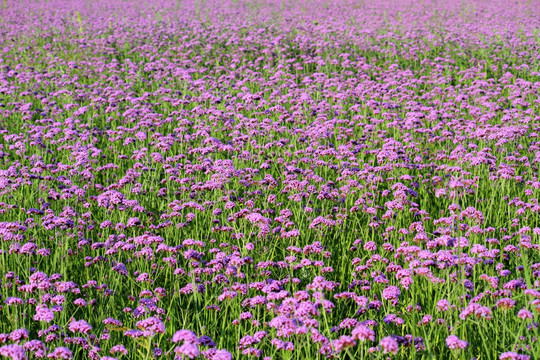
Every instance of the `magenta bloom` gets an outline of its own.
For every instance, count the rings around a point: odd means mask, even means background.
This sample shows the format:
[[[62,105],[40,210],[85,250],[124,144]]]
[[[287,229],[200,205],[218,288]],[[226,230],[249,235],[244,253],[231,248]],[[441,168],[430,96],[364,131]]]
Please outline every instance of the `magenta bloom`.
[[[46,357],[56,359],[64,359],[64,360],[73,358],[72,357],[72,353],[68,348],[64,347],[58,347]]]
[[[375,332],[371,329],[368,327],[364,325],[359,325],[353,329],[351,333],[352,337],[357,340],[364,341],[368,340],[373,342],[374,340],[375,342]]]
[[[504,352],[499,356],[499,360],[529,360],[531,356],[519,354],[514,352]]]
[[[437,302],[436,306],[439,311],[447,311],[449,310],[451,306],[449,301],[445,299],[442,299]]]
[[[39,321],[43,321],[48,323],[52,321],[54,318],[54,312],[52,311],[47,307],[44,305],[40,304],[36,306],[36,313],[33,318],[34,320]]]
[[[346,348],[355,346],[356,344],[355,340],[351,337],[350,336],[342,335],[340,338],[333,341],[333,345],[336,351],[340,352],[341,351]]]
[[[387,300],[396,300],[400,295],[400,289],[396,286],[389,286],[385,288],[382,293],[382,297]]]
[[[25,360],[27,359],[26,355],[25,350],[22,346],[18,345],[12,344],[10,345],[5,345],[1,347],[0,348],[0,355],[7,357],[13,360]]]
[[[526,309],[527,308],[523,308],[518,311],[517,316],[518,317],[524,320],[527,319],[532,320],[534,317],[533,313]]]
[[[399,350],[399,345],[397,341],[392,337],[388,337],[382,338],[379,344],[381,347],[384,353],[389,353],[396,354]]]
[[[28,339],[29,335],[29,331],[23,328],[19,329],[17,329],[13,331],[9,334],[9,339],[14,342],[18,342],[25,339]]]
[[[136,326],[144,331],[149,335],[146,336],[151,336],[158,333],[164,333],[165,331],[165,326],[164,324],[159,318],[155,317],[151,317],[137,322]]]
[[[127,349],[122,345],[120,344],[118,345],[116,345],[111,348],[110,351],[111,354],[119,353],[125,355],[129,354],[128,353]]]
[[[173,335],[172,342],[177,343],[182,341],[188,343],[196,344],[198,342],[198,338],[196,334],[189,330],[179,330]]]
[[[232,355],[226,350],[217,350],[211,358],[213,360],[232,360]]]
[[[460,349],[464,349],[468,346],[468,342],[461,340],[456,336],[454,335],[450,335],[450,336],[446,338],[446,343],[448,347],[449,348],[453,350]]]
[[[92,326],[88,324],[85,320],[80,320],[78,321],[73,321],[69,324],[68,328],[71,332],[75,333],[79,332],[84,334],[88,334],[92,329]]]
[[[185,342],[184,344],[180,346],[175,348],[174,352],[178,355],[182,357],[186,357],[190,359],[197,357],[200,353],[197,345],[193,344],[194,343]]]

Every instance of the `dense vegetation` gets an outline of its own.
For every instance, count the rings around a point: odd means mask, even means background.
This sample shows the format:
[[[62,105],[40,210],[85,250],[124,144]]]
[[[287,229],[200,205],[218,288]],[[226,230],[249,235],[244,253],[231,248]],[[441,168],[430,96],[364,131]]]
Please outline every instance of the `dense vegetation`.
[[[424,359],[539,359],[540,269],[540,138],[539,1],[238,1],[217,0],[111,1],[6,1],[0,8],[0,354],[11,358],[96,359],[204,358],[216,360],[252,358],[277,359],[369,358]]]

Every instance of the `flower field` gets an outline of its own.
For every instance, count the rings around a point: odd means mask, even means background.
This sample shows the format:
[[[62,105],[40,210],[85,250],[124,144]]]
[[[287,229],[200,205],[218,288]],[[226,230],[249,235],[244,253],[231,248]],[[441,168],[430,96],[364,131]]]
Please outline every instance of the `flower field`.
[[[221,360],[244,359],[467,359],[540,360],[540,2],[489,0],[263,0],[3,0],[0,9],[0,359],[200,359]]]

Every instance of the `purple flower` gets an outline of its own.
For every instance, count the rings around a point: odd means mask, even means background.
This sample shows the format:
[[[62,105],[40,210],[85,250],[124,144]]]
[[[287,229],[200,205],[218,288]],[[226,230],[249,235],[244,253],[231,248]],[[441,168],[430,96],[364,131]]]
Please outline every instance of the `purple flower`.
[[[468,346],[468,342],[461,340],[456,336],[455,335],[451,335],[446,338],[446,343],[448,347],[449,348],[453,350],[460,349],[464,349]]]
[[[155,334],[161,333],[161,334],[165,332],[165,326],[163,322],[157,317],[151,317],[137,322],[136,325],[138,328],[144,330],[148,335],[145,336],[152,336]]]
[[[390,301],[393,305],[397,305],[399,296],[400,296],[400,289],[396,286],[388,286],[383,290],[382,295],[383,298]]]
[[[192,359],[198,356],[200,353],[197,345],[193,344],[194,343],[185,342],[184,344],[175,348],[174,352],[178,355],[184,357],[186,357]]]
[[[25,350],[22,346],[21,346],[13,344],[9,345],[5,345],[1,347],[0,348],[0,355],[11,358],[13,360],[25,360],[27,359],[26,355]]]
[[[29,331],[23,328],[19,329],[17,329],[13,331],[9,334],[9,339],[14,342],[19,342],[20,340],[27,339],[29,335]]]
[[[447,311],[449,310],[451,305],[450,304],[448,300],[444,299],[442,299],[437,302],[436,306],[439,311]]]
[[[389,337],[382,338],[379,343],[384,353],[390,353],[395,354],[399,351],[399,347],[398,343],[393,337],[389,336]]]
[[[527,308],[523,308],[518,311],[517,316],[518,317],[524,320],[527,319],[532,320],[534,317],[533,313],[526,309]]]
[[[362,325],[359,325],[353,329],[351,333],[352,337],[357,340],[364,341],[368,340],[374,342],[375,340],[375,333],[373,330],[366,326]]]
[[[356,343],[352,337],[344,335],[343,334],[340,338],[333,341],[333,345],[336,351],[340,352],[341,351],[346,348],[355,346],[357,344]]]
[[[527,355],[523,355],[513,352],[504,352],[499,356],[499,360],[529,360],[530,358],[531,357]]]
[[[111,354],[119,353],[125,355],[129,354],[128,353],[127,349],[122,345],[120,344],[118,345],[116,345],[111,348],[110,351]]]
[[[70,331],[74,333],[79,332],[84,334],[88,334],[92,329],[92,325],[91,327],[85,320],[81,320],[77,321],[73,320],[69,325],[68,328]]]
[[[49,353],[47,357],[49,358],[56,359],[71,359],[72,357],[72,353],[68,348],[64,347],[57,347],[53,352]]]
[[[197,344],[198,342],[198,338],[196,334],[189,330],[179,330],[173,335],[172,342],[177,343],[182,341],[188,343]]]
[[[54,313],[47,307],[44,305],[40,304],[36,306],[36,313],[33,318],[34,320],[39,321],[44,321],[48,323],[52,321],[54,318]]]
[[[223,350],[223,349],[221,350],[217,350],[213,355],[211,358],[211,360],[232,360],[232,355],[227,350]]]

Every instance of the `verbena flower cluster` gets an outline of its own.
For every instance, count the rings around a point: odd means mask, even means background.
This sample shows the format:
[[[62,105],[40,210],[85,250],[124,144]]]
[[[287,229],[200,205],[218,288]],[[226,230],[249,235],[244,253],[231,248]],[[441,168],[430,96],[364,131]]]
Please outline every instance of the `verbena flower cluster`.
[[[540,2],[489,0],[390,1],[322,0],[93,0],[6,0],[0,7],[0,356],[12,359],[265,359],[539,359],[540,273]]]

